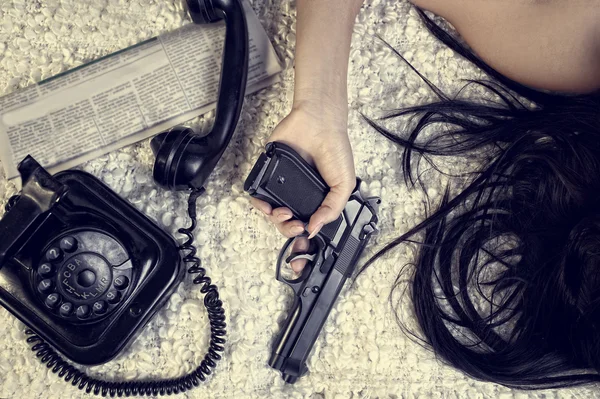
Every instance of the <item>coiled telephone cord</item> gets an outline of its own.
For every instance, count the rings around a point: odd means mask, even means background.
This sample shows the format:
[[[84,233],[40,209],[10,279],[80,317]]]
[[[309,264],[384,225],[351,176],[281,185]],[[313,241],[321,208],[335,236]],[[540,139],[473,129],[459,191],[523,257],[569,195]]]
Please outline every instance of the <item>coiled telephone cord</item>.
[[[178,249],[188,252],[182,260],[189,266],[188,273],[194,275],[193,283],[201,286],[200,290],[204,295],[204,305],[208,313],[211,333],[209,349],[198,367],[192,372],[180,378],[151,381],[108,382],[91,377],[66,362],[54,349],[32,330],[28,329],[25,334],[29,335],[27,342],[33,345],[31,349],[35,352],[40,361],[61,378],[87,393],[104,396],[117,397],[170,395],[180,393],[190,390],[206,380],[221,358],[220,352],[224,350],[226,327],[224,311],[217,288],[206,274],[206,270],[201,265],[201,260],[196,256],[197,250],[193,244],[194,240],[193,232],[197,225],[196,201],[203,192],[204,188],[191,190],[188,202],[188,214],[192,222],[190,228],[182,228],[177,231],[187,236],[187,240]],[[7,211],[18,201],[19,196],[12,196],[5,207]]]

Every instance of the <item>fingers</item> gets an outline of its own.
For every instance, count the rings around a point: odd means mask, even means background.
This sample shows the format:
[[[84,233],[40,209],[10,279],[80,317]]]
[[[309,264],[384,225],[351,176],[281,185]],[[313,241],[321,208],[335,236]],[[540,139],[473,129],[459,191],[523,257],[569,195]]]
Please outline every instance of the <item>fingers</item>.
[[[268,216],[268,218],[277,228],[279,232],[288,238],[292,238],[302,234],[305,230],[305,224],[297,220],[289,221],[293,215],[291,211],[287,208],[276,208],[274,209],[267,203],[252,197],[251,196],[250,201],[253,206]],[[308,239],[304,238],[298,238],[292,246],[292,252],[304,252],[308,250],[310,245]],[[308,262],[304,259],[298,259],[290,263],[292,270],[296,273],[300,273]]]
[[[305,224],[298,220],[289,221],[293,216],[292,212],[287,208],[276,208],[274,209],[267,203],[252,197],[250,199],[251,204],[266,215],[271,223],[273,223],[281,234],[288,238],[296,237],[305,231]]]
[[[275,225],[280,233],[289,238],[294,237],[304,232],[305,228],[310,234],[309,238],[313,238],[322,228],[325,225],[335,220],[342,212],[354,188],[354,184],[345,183],[331,188],[329,193],[317,211],[312,216],[306,227],[301,221],[295,220],[289,221],[293,216],[292,212],[287,208],[277,208],[273,209],[269,204],[265,202],[252,197],[249,199],[253,206],[268,216],[269,221]]]
[[[297,236],[305,231],[305,224],[298,220],[290,220],[293,216],[292,212],[287,208],[275,208],[271,213],[269,217],[270,222],[273,223],[281,234],[288,238],[296,237]]]
[[[292,246],[292,252],[304,252],[308,251],[310,244],[308,238],[301,237],[296,240]],[[307,261],[306,259],[300,259],[292,261],[290,264],[292,269],[295,273],[300,273],[306,265]]]
[[[332,222],[337,219],[345,207],[354,188],[354,181],[352,184],[347,182],[332,188],[319,208],[311,217],[307,229],[310,234],[309,238],[313,238],[321,229],[325,225]]]
[[[257,199],[253,197],[250,197],[250,201],[253,206],[257,209],[264,213],[266,215],[271,215],[272,209],[271,205],[266,202]]]
[[[281,207],[283,208],[279,208],[273,209],[269,218],[270,221],[275,224],[280,224],[289,220],[293,217],[293,215],[290,209]]]
[[[275,224],[279,232],[286,237],[289,238],[295,237],[301,234],[305,231],[305,227],[303,222],[297,220],[293,220],[288,222]]]

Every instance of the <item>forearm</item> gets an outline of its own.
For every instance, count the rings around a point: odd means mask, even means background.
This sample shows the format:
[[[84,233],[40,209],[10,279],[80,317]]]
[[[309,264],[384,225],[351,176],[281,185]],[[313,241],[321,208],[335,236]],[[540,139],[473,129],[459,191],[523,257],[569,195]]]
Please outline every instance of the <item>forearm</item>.
[[[291,220],[292,212],[285,208],[272,209],[267,203],[256,203],[285,236],[294,237],[306,230],[314,237],[322,227],[337,219],[343,210],[356,184],[356,178],[352,150],[348,135],[348,111],[347,78],[350,47],[354,23],[363,0],[297,0],[297,8],[294,104],[292,110],[278,125],[268,141],[285,143],[293,148],[307,161],[314,165],[329,188],[328,194],[307,225],[298,220]],[[294,270],[299,271],[303,265],[295,264]],[[298,251],[301,247],[295,246],[293,250]]]
[[[347,82],[348,64],[351,38],[355,20],[363,0],[297,0],[297,38],[295,60],[295,81],[294,106],[298,106],[307,101],[329,101],[331,106],[347,107]]]

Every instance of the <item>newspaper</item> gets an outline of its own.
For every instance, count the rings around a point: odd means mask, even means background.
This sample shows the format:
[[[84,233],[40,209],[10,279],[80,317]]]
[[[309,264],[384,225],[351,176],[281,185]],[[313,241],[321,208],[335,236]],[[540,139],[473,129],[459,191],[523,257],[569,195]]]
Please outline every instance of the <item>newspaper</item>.
[[[223,22],[209,25],[188,24],[177,30],[143,42],[58,75],[0,98],[0,159],[8,179],[18,178],[17,164],[29,153],[52,173],[67,169],[109,152],[150,137],[166,129],[214,109],[218,95],[225,30]],[[263,28],[248,2],[244,0],[249,34],[249,68],[247,93],[252,93],[276,82],[282,66]]]

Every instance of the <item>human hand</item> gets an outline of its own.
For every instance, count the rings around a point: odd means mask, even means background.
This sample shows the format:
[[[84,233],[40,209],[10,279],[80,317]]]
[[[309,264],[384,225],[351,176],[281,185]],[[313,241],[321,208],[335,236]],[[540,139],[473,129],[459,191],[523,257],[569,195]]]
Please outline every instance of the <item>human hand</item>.
[[[307,230],[312,238],[324,225],[334,221],[342,212],[356,184],[353,156],[347,133],[348,109],[347,80],[350,47],[354,24],[363,0],[335,0],[323,1],[297,0],[296,39],[294,65],[294,104],[291,112],[275,129],[269,141],[279,141],[291,147],[309,163],[314,166],[330,188],[329,194],[305,226],[302,221],[290,220],[293,216],[291,210],[284,208],[272,209],[267,203],[252,199],[252,203],[266,214],[282,234],[288,237],[295,237]],[[308,250],[309,244],[307,238],[298,238],[294,244],[291,251],[300,252]],[[304,267],[305,259],[292,262],[292,269],[297,273]]]
[[[314,166],[331,189],[319,208],[311,217],[306,229],[309,233],[309,239],[315,236],[323,226],[337,219],[343,210],[356,184],[356,179],[352,151],[347,132],[347,105],[334,106],[328,101],[311,101],[296,104],[290,114],[280,122],[269,139],[269,142],[278,141],[290,146],[309,163]],[[265,214],[283,235],[289,238],[296,237],[305,231],[304,222],[292,219],[292,212],[287,208],[273,208],[267,203],[251,197],[251,203]],[[309,250],[309,241],[305,238],[298,238],[291,251],[298,252]],[[307,262],[301,259],[291,262],[292,269],[299,273]]]

